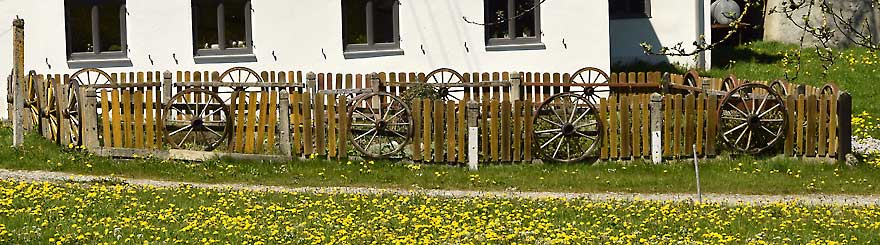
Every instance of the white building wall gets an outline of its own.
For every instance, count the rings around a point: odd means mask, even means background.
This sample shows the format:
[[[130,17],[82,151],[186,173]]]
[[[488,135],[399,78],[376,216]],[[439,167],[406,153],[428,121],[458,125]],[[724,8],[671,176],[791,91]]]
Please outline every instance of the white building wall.
[[[258,62],[243,63],[195,64],[192,53],[191,13],[189,0],[128,0],[127,33],[130,59],[133,67],[105,68],[109,72],[138,71],[216,70],[221,71],[234,66],[245,66],[257,70],[297,70],[321,72],[363,73],[377,71],[428,71],[441,67],[449,67],[461,71],[516,71],[571,72],[585,66],[598,67],[606,71],[610,69],[609,36],[609,24],[607,0],[554,0],[545,2],[541,8],[542,41],[547,49],[515,51],[485,51],[483,26],[464,23],[462,16],[481,22],[483,18],[483,0],[418,0],[402,1],[400,8],[400,33],[404,55],[354,59],[344,59],[342,49],[341,0],[252,0],[254,52]],[[26,21],[26,70],[35,69],[40,73],[73,73],[76,69],[69,68],[66,59],[63,0],[0,0],[0,73],[3,79],[0,101],[6,101],[6,78],[12,66],[11,43],[11,23],[17,14]],[[6,103],[0,103],[0,111],[6,111]],[[464,49],[466,41],[469,52]]]
[[[630,63],[636,61],[643,61],[651,63],[666,62],[675,63],[689,67],[711,67],[710,60],[711,55],[708,51],[703,57],[678,57],[652,56],[645,54],[640,44],[644,42],[653,45],[656,52],[663,46],[670,47],[681,42],[687,50],[694,50],[693,44],[700,35],[705,33],[706,41],[710,43],[711,35],[710,15],[703,13],[709,13],[710,0],[652,0],[651,5],[652,18],[615,19],[610,21],[611,51],[611,64]]]

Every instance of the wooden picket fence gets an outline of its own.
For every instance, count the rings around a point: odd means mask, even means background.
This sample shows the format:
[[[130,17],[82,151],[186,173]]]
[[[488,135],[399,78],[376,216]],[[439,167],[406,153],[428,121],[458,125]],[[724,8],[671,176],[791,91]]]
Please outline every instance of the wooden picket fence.
[[[300,71],[268,71],[259,73],[263,82],[275,84],[308,84],[303,88],[275,88],[256,91],[238,92],[230,103],[231,136],[219,151],[250,154],[280,154],[285,151],[279,148],[280,118],[287,116],[289,124],[291,154],[295,156],[325,156],[331,158],[347,158],[354,152],[348,143],[347,106],[350,97],[325,91],[374,87],[372,83],[393,84],[424,81],[424,73],[400,73],[354,74],[321,73],[310,76]],[[410,103],[415,131],[403,155],[413,161],[461,163],[467,160],[467,101],[479,102],[479,159],[483,162],[526,162],[538,159],[533,149],[532,126],[534,112],[541,102],[555,94],[570,91],[572,87],[552,85],[566,82],[571,75],[564,73],[463,73],[466,83],[495,82],[519,79],[521,86],[503,85],[464,87],[464,101],[415,100]],[[645,73],[611,73],[610,84],[627,84],[613,89],[609,97],[603,98],[597,107],[606,127],[596,157],[603,160],[649,159],[652,152],[652,113],[661,113],[662,125],[662,155],[666,158],[692,157],[694,149],[700,157],[716,157],[725,147],[717,138],[717,109],[722,96],[708,93],[688,94],[669,92],[665,85],[683,83],[683,75],[649,72]],[[99,148],[166,149],[158,121],[162,120],[164,103],[174,94],[196,86],[168,86],[173,82],[216,82],[219,72],[205,71],[182,71],[164,76],[158,71],[112,73],[113,84],[96,87]],[[777,151],[787,156],[836,158],[841,155],[841,141],[850,134],[839,124],[848,117],[838,114],[839,96],[822,95],[819,88],[783,83],[789,90],[803,93],[785,96],[790,120],[785,141]],[[39,78],[42,88],[55,87],[54,100],[43,98],[43,104],[53,101],[59,109],[67,101],[66,86],[68,75],[54,74]],[[702,87],[713,91],[721,88],[722,78],[703,79]],[[407,86],[379,85],[380,89],[399,96],[407,90]],[[44,120],[33,125],[41,124],[43,134],[65,145],[70,142],[56,133],[50,137]],[[286,102],[290,115],[279,115],[281,104]],[[65,120],[60,120],[58,131],[63,132],[70,127]],[[61,110],[54,110],[56,118],[63,118]],[[655,93],[663,93],[656,101],[650,97]],[[281,100],[281,93],[287,93],[289,100]]]

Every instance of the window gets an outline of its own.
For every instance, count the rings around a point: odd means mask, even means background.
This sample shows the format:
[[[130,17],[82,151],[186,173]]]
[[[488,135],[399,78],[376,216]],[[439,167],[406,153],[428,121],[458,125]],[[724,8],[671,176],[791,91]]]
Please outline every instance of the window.
[[[487,49],[492,50],[494,46],[504,46],[519,45],[540,44],[540,4],[541,0],[485,0],[485,28],[487,43]]]
[[[250,1],[246,0],[193,0],[192,5],[194,48],[194,52],[197,59],[201,56],[216,56],[245,55],[252,56],[251,15],[251,8]]]
[[[399,49],[400,44],[398,18],[399,14],[398,9],[399,2],[396,0],[342,0],[343,37],[344,51],[349,54],[358,52],[383,51],[390,51],[384,54],[402,54],[402,50]]]
[[[126,20],[125,0],[65,0],[65,19],[68,55],[69,60],[88,60],[125,58],[127,53],[126,36]]]
[[[650,0],[609,0],[610,18],[614,19],[633,18],[651,18],[651,13]]]

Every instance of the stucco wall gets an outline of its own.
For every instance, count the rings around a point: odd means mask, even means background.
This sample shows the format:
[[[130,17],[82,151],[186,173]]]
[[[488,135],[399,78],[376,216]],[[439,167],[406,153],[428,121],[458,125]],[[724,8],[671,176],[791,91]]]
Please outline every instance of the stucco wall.
[[[541,9],[544,50],[512,51],[485,51],[483,26],[464,23],[462,16],[482,22],[483,2],[476,0],[420,0],[402,1],[400,8],[400,34],[405,55],[356,59],[345,59],[342,52],[341,13],[341,0],[252,0],[253,14],[253,37],[257,63],[195,64],[192,55],[190,0],[128,0],[127,35],[132,67],[106,68],[110,72],[141,70],[224,70],[233,66],[246,66],[258,70],[299,70],[321,72],[427,71],[440,67],[449,67],[463,71],[527,71],[572,72],[581,67],[592,66],[606,70],[610,68],[607,0],[555,0],[545,2]],[[26,69],[34,69],[41,73],[73,73],[66,61],[63,9],[63,0],[0,0],[0,68],[3,80],[0,101],[6,101],[6,78],[11,68],[11,22],[17,14],[26,20]],[[6,111],[6,103],[0,103],[0,111]],[[176,54],[179,63],[175,63],[172,54]],[[470,51],[466,52],[465,41]]]
[[[615,19],[610,21],[611,63],[630,63],[636,61],[645,61],[651,63],[665,62],[676,63],[690,67],[700,66],[711,67],[709,51],[702,57],[679,57],[651,56],[644,53],[640,43],[645,42],[653,45],[658,51],[661,46],[673,46],[681,41],[688,50],[693,50],[692,43],[697,40],[701,33],[705,33],[708,42],[711,37],[709,16],[701,13],[709,13],[710,0],[685,0],[665,1],[653,0],[651,4],[651,18]]]
[[[854,18],[853,26],[875,37],[880,37],[880,13],[877,6],[872,6],[872,0],[834,0],[832,5],[834,13],[842,13],[842,18]],[[771,9],[781,7],[783,0],[768,0],[768,9],[765,21],[764,39],[769,40],[797,44],[804,32],[782,14],[778,13],[770,14]],[[829,44],[834,47],[839,46],[847,46],[853,43],[848,38],[847,40],[846,35],[854,36],[848,32],[841,32],[841,27],[846,25],[838,22],[830,16],[825,16],[818,4],[821,1],[817,1],[817,5],[813,8],[809,10],[805,7],[795,12],[793,16],[798,25],[802,25],[803,21],[801,16],[811,15],[811,21],[812,25],[821,25],[823,19],[827,19],[829,27],[836,30],[835,36]],[[819,42],[808,33],[804,39],[806,45],[811,46]]]

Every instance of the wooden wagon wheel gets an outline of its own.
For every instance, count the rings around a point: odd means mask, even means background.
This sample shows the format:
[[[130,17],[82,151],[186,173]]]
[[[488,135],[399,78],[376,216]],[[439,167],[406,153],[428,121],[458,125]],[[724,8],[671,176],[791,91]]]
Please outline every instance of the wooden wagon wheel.
[[[756,83],[742,84],[725,95],[718,110],[719,122],[719,128],[722,138],[727,145],[741,152],[749,154],[758,154],[782,141],[787,127],[788,116],[786,106],[782,97],[768,86]]]
[[[46,85],[44,92],[45,97],[47,101],[46,103],[46,107],[42,109],[42,113],[48,120],[49,140],[54,142],[58,142],[58,132],[60,127],[59,112],[56,97],[56,92],[55,87],[59,85],[53,78],[49,77],[47,80]],[[60,111],[65,112],[65,109]]]
[[[722,80],[721,86],[719,90],[726,93],[729,92],[735,88],[738,82],[737,78],[733,75],[732,74],[725,77],[726,78]]]
[[[383,92],[373,92],[358,96],[348,109],[348,116],[350,120],[349,129],[352,144],[356,150],[366,156],[376,158],[385,158],[399,153],[409,141],[413,134],[413,121],[410,109],[399,97]]]
[[[572,93],[563,93],[552,96],[542,103],[536,112],[533,123],[535,132],[533,132],[534,144],[538,152],[546,158],[561,162],[574,162],[581,161],[589,157],[599,146],[603,128],[603,122],[599,119],[598,112],[587,97]]]
[[[430,72],[425,78],[425,83],[450,85],[448,84],[460,84],[464,83],[464,77],[458,72],[454,70],[447,68],[440,68]],[[447,100],[458,101],[462,100],[461,95],[456,96],[455,93],[460,93],[465,91],[465,88],[443,87],[437,87],[436,90],[437,94],[440,99]]]
[[[258,73],[251,69],[244,67],[234,67],[225,71],[221,74],[219,78],[219,82],[236,84],[237,83],[243,85],[232,85],[231,88],[235,91],[245,91],[248,87],[245,83],[262,83],[263,81],[262,77]]]
[[[27,84],[24,91],[25,95],[25,107],[29,112],[31,119],[32,125],[40,125],[40,120],[42,117],[42,111],[40,101],[40,96],[42,91],[39,91],[37,84],[37,75],[35,71],[31,70],[28,74]]]
[[[820,93],[820,94],[825,95],[829,95],[836,96],[839,92],[838,86],[832,83],[827,83],[821,88]]]
[[[594,85],[584,87],[583,95],[594,105],[598,104],[602,97],[611,91],[608,85],[609,75],[600,69],[592,67],[584,67],[573,73],[569,81],[570,83],[579,84],[592,84]]]
[[[165,141],[174,149],[191,149],[209,151],[213,150],[229,137],[232,125],[228,107],[217,93],[199,88],[191,88],[175,94],[165,105],[163,111],[163,119],[160,123]],[[192,101],[195,97],[204,98],[200,101]]]
[[[789,93],[788,89],[783,81],[777,79],[777,80],[772,81],[769,85],[771,89],[772,89],[779,94],[784,97],[789,95]]]
[[[71,143],[77,146],[81,144],[81,122],[80,120],[81,116],[78,98],[80,85],[78,80],[72,80],[67,85],[68,97],[67,99],[68,103],[63,112],[65,118],[68,122],[69,130],[62,135],[62,137],[68,137]]]
[[[684,74],[683,85],[695,88],[700,88],[702,84],[702,80],[697,71],[693,70],[689,70],[688,72]]]

